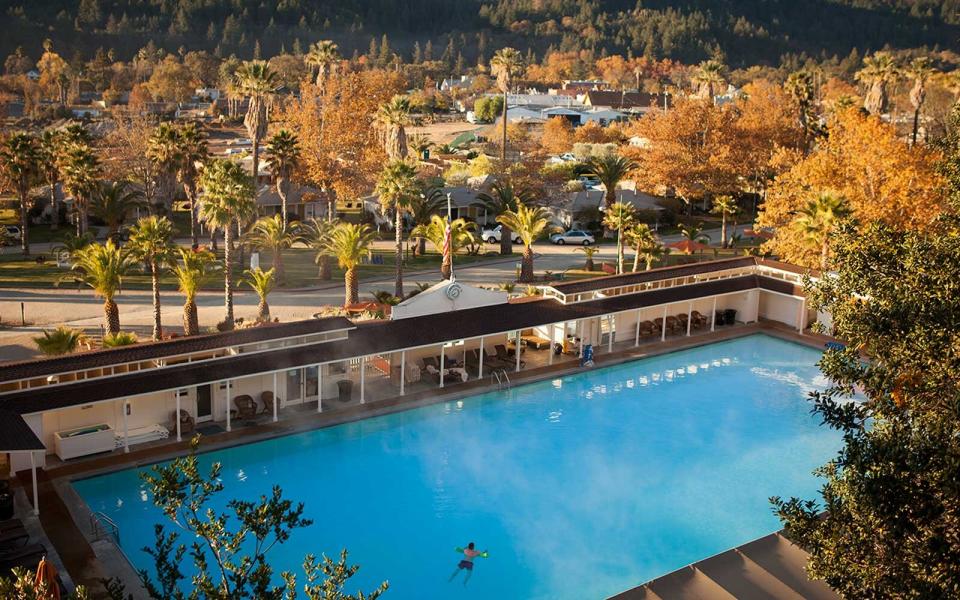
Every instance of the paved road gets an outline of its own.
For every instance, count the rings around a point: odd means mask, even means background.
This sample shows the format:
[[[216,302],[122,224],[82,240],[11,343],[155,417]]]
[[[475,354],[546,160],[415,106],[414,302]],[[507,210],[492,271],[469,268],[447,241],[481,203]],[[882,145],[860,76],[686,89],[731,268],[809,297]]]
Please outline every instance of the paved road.
[[[70,326],[97,329],[103,321],[102,301],[87,290],[61,289],[0,289],[0,322],[14,326],[0,330],[0,362],[31,357],[36,351],[32,339],[42,328],[65,323]],[[286,290],[273,292],[269,298],[272,314],[285,321],[309,318],[322,306],[342,304],[344,291],[342,281],[331,281],[328,285],[306,290]],[[126,330],[134,330],[143,337],[149,337],[153,316],[150,291],[145,290],[123,291],[118,298],[122,326]],[[516,258],[454,268],[457,280],[472,284],[494,285],[515,279]],[[571,247],[539,243],[534,246],[536,251],[535,268],[540,273],[548,270],[558,273],[572,267],[581,268],[584,262],[584,255]],[[223,318],[223,298],[221,293],[205,292],[197,296],[201,326],[208,328]],[[175,292],[163,292],[161,296],[162,318],[165,326],[180,331],[182,326],[182,296]],[[256,315],[257,297],[251,292],[241,290],[235,293],[235,313],[237,317],[252,318]],[[392,274],[377,279],[361,281],[361,297],[367,297],[375,290],[393,290]],[[441,279],[438,271],[406,273],[404,278],[408,291],[417,283],[436,283]],[[603,245],[594,260],[615,261],[615,245]],[[27,327],[20,327],[20,306],[23,302]],[[378,242],[377,247],[393,248],[390,242]],[[680,236],[667,236],[663,242],[677,241]],[[627,260],[632,260],[632,253],[628,253]]]

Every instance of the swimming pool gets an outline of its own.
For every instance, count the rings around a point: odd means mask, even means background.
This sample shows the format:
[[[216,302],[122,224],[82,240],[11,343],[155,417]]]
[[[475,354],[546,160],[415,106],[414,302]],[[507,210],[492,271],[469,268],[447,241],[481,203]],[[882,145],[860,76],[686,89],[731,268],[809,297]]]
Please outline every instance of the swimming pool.
[[[349,589],[369,589],[385,578],[392,584],[384,598],[601,598],[780,528],[767,500],[770,495],[815,497],[819,482],[810,472],[831,457],[840,446],[840,436],[811,415],[807,392],[827,385],[815,364],[819,351],[760,334],[456,401],[205,454],[202,463],[222,462],[226,497],[256,497],[278,483],[289,498],[306,502],[306,514],[316,522],[270,554],[275,567],[299,572],[304,553],[336,555],[343,546],[362,567]],[[76,489],[92,510],[106,512],[120,527],[122,547],[136,567],[151,569],[150,559],[138,549],[153,538],[152,524],[165,521],[143,490],[136,468],[74,482]],[[488,559],[479,559],[469,585],[446,582],[460,558],[453,549],[470,541],[491,552]]]

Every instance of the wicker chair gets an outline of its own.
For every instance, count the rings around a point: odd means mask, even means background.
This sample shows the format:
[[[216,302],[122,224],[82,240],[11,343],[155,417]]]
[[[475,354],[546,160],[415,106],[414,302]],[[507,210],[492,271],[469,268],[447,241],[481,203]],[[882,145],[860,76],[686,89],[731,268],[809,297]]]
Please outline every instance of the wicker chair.
[[[251,396],[247,395],[241,395],[234,398],[234,403],[237,409],[239,419],[251,419],[255,417],[257,413],[257,405]]]

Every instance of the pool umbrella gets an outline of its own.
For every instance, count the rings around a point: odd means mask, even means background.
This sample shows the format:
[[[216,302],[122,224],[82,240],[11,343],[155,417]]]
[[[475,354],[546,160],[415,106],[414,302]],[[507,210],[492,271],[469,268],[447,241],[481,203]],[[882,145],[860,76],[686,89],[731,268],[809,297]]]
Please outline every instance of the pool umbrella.
[[[696,251],[702,251],[710,248],[709,246],[696,241],[688,240],[687,239],[667,244],[667,247],[681,250],[686,254],[692,254]]]
[[[44,556],[38,564],[34,585],[39,589],[44,584],[47,591],[42,600],[60,600],[60,591],[59,584],[57,580],[57,572],[54,566]]]

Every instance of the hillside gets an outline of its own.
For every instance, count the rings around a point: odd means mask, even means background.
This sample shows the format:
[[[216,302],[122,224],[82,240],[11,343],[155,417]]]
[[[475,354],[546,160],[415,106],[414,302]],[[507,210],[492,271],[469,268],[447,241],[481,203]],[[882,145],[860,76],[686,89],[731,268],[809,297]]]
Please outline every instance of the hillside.
[[[346,53],[364,53],[386,33],[391,47],[409,61],[417,44],[423,57],[453,61],[461,54],[467,65],[489,55],[495,47],[510,44],[541,56],[549,49],[642,54],[694,62],[721,50],[733,66],[762,63],[777,64],[783,55],[805,53],[812,56],[846,56],[855,47],[861,52],[888,44],[896,48],[955,48],[960,37],[960,0],[497,0],[281,0],[274,2],[239,0],[49,0],[41,2],[7,0],[5,34],[0,41],[0,51],[4,56],[20,45],[32,56],[38,56],[42,39],[50,37],[64,55],[90,55],[98,48],[113,49],[119,58],[128,58],[150,40],[167,50],[192,49],[218,50],[221,55],[251,56],[258,42],[264,55],[300,48],[319,38],[333,38]]]

